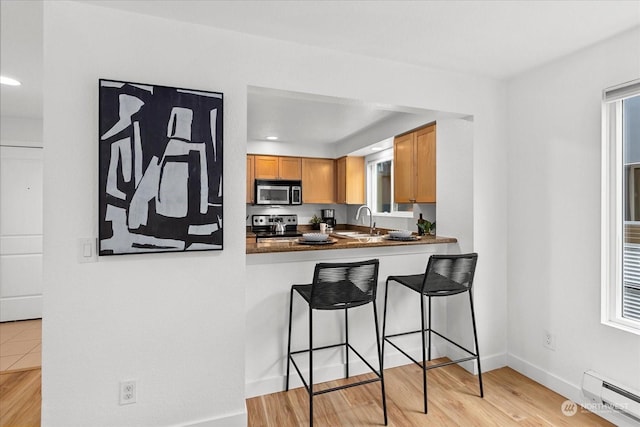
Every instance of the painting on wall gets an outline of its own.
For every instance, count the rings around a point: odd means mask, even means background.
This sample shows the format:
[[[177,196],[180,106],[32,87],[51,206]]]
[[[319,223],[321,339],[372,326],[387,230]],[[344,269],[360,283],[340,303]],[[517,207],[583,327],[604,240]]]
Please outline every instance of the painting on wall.
[[[160,252],[222,250],[223,246],[223,187],[222,183],[223,157],[223,97],[220,93],[101,79],[99,87],[99,255],[109,255]]]

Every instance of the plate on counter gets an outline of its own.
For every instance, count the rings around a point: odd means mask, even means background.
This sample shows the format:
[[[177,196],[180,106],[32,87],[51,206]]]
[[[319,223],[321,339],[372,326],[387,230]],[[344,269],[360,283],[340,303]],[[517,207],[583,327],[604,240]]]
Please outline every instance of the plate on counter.
[[[303,238],[301,238],[297,240],[299,244],[312,245],[328,245],[333,244],[337,242],[337,240],[333,239],[329,239],[321,241],[313,240],[306,240]]]
[[[386,240],[397,241],[414,241],[419,240],[419,237],[417,236],[410,236],[404,237],[387,235],[385,238]]]

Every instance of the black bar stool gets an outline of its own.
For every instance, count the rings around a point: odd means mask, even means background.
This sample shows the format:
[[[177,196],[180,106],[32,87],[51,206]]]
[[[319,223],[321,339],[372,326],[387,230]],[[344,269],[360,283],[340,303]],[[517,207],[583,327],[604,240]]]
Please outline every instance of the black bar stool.
[[[291,289],[290,302],[286,383],[286,391],[289,391],[289,381],[290,365],[292,364],[298,373],[309,395],[309,410],[310,426],[313,426],[313,396],[347,388],[379,381],[381,385],[384,420],[384,425],[387,425],[387,412],[382,365],[380,337],[375,300],[378,278],[379,260],[374,259],[366,261],[349,263],[320,263],[315,266],[313,283],[308,285],[293,285]],[[349,378],[349,350],[353,351],[371,370],[378,377],[354,383],[313,392],[313,351],[344,346],[346,353],[346,378]],[[373,302],[373,315],[378,356],[379,370],[375,369],[364,357],[349,344],[348,335],[348,310],[357,307],[365,305]],[[313,310],[341,310],[343,309],[345,317],[345,341],[337,344],[313,348]],[[309,309],[309,349],[291,352],[292,317],[294,292],[300,295],[307,302]],[[308,384],[305,380],[293,356],[301,353],[309,353],[309,373]]]
[[[479,352],[473,300],[471,291],[477,260],[477,253],[456,255],[432,255],[429,259],[425,274],[398,276],[389,276],[386,281],[383,320],[383,358],[385,341],[387,342],[423,369],[423,385],[424,413],[427,414],[427,371],[436,368],[472,360],[477,361],[480,397],[483,397],[483,390]],[[470,305],[475,347],[475,352],[460,345],[431,328],[431,297],[443,297],[468,292]],[[421,330],[386,335],[386,318],[389,281],[394,281],[420,294],[421,298]],[[427,366],[426,361],[431,361],[431,351],[432,333],[444,339],[469,354],[471,356]],[[394,337],[403,336],[416,333],[421,333],[422,339],[422,363],[416,360],[389,339]],[[425,327],[425,295],[428,300],[428,319]],[[427,343],[424,336],[428,334],[428,343]]]

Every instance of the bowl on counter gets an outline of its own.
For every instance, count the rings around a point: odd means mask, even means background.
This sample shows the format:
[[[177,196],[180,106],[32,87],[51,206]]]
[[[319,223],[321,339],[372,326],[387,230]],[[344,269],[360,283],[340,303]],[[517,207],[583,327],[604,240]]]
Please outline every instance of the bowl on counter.
[[[412,236],[412,232],[408,230],[393,230],[388,232],[388,235],[393,238],[408,238]]]
[[[322,242],[327,240],[329,236],[328,234],[320,233],[306,233],[302,235],[302,237],[305,241],[314,242]]]

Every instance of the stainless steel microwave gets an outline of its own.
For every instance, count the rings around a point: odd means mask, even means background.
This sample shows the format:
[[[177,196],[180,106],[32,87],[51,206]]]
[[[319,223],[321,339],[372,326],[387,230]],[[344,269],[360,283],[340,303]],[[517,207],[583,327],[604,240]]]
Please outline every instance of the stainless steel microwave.
[[[301,181],[297,180],[255,180],[255,205],[298,205],[302,204],[302,188]]]

